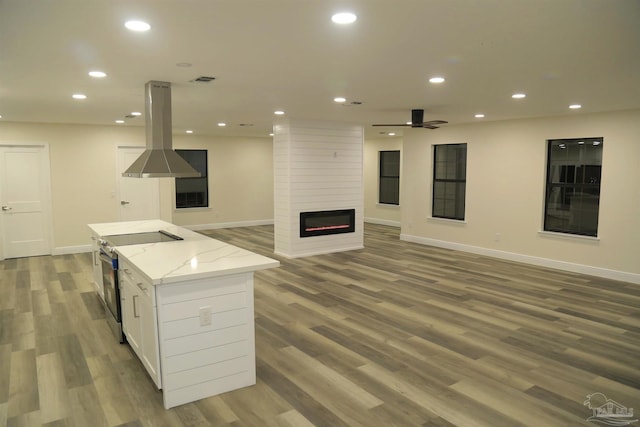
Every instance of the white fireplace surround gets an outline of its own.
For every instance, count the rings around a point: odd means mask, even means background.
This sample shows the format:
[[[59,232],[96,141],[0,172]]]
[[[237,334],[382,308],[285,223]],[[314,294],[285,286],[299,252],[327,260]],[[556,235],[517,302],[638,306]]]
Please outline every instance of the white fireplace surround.
[[[297,120],[281,120],[274,127],[274,250],[276,254],[291,258],[308,256],[363,248],[363,218],[364,201],[363,162],[364,132],[361,126],[339,123]],[[300,237],[300,212],[342,210],[355,209],[355,226],[353,232],[305,237]]]

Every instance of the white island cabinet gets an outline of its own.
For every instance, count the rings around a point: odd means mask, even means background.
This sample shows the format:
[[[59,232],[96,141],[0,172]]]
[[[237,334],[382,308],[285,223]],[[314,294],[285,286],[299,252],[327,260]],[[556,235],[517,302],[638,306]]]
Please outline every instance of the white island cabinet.
[[[243,387],[256,383],[255,359],[253,276],[255,271],[280,266],[278,261],[207,237],[189,230],[166,223],[159,228],[157,220],[150,229],[147,221],[124,223],[94,224],[89,226],[97,235],[116,234],[128,234],[124,227],[117,224],[129,224],[132,233],[162,229],[184,238],[185,240],[115,247],[119,257],[123,322],[123,328],[130,344],[158,388],[162,389],[165,409]]]

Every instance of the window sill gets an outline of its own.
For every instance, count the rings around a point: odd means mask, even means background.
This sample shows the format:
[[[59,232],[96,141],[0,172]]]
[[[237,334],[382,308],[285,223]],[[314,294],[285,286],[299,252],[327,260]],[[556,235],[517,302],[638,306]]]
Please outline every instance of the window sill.
[[[212,207],[194,207],[192,208],[174,208],[174,213],[187,212],[207,212],[212,211]]]
[[[382,208],[396,209],[400,208],[400,205],[390,204],[380,203],[376,203],[376,206]]]
[[[537,232],[541,237],[552,238],[564,239],[569,240],[577,240],[589,242],[599,242],[601,238],[597,237],[587,236],[582,235],[565,233],[546,231],[541,230]]]
[[[440,222],[453,225],[462,226],[466,226],[467,223],[466,220],[458,220],[445,218],[433,217],[429,216],[431,217],[427,217],[427,221]]]

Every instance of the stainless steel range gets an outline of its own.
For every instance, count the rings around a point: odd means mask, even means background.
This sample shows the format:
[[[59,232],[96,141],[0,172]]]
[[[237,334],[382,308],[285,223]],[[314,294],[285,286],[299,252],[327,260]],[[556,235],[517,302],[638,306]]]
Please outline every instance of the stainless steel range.
[[[107,321],[114,334],[121,344],[126,341],[122,329],[122,322],[120,294],[118,275],[118,259],[116,247],[121,246],[150,243],[155,243],[182,240],[182,238],[163,230],[158,231],[129,234],[103,236],[98,242],[100,247],[100,256],[103,280],[104,294],[104,302],[106,307]]]

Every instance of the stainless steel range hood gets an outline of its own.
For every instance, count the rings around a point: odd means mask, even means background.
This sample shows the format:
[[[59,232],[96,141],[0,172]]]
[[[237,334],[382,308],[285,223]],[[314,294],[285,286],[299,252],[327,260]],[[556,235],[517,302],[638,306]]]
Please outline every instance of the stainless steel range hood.
[[[145,103],[146,149],[141,155],[122,175],[126,177],[146,178],[153,177],[200,177],[200,173],[194,169],[180,156],[172,149],[171,94],[171,86],[170,82],[150,81],[145,86]]]

